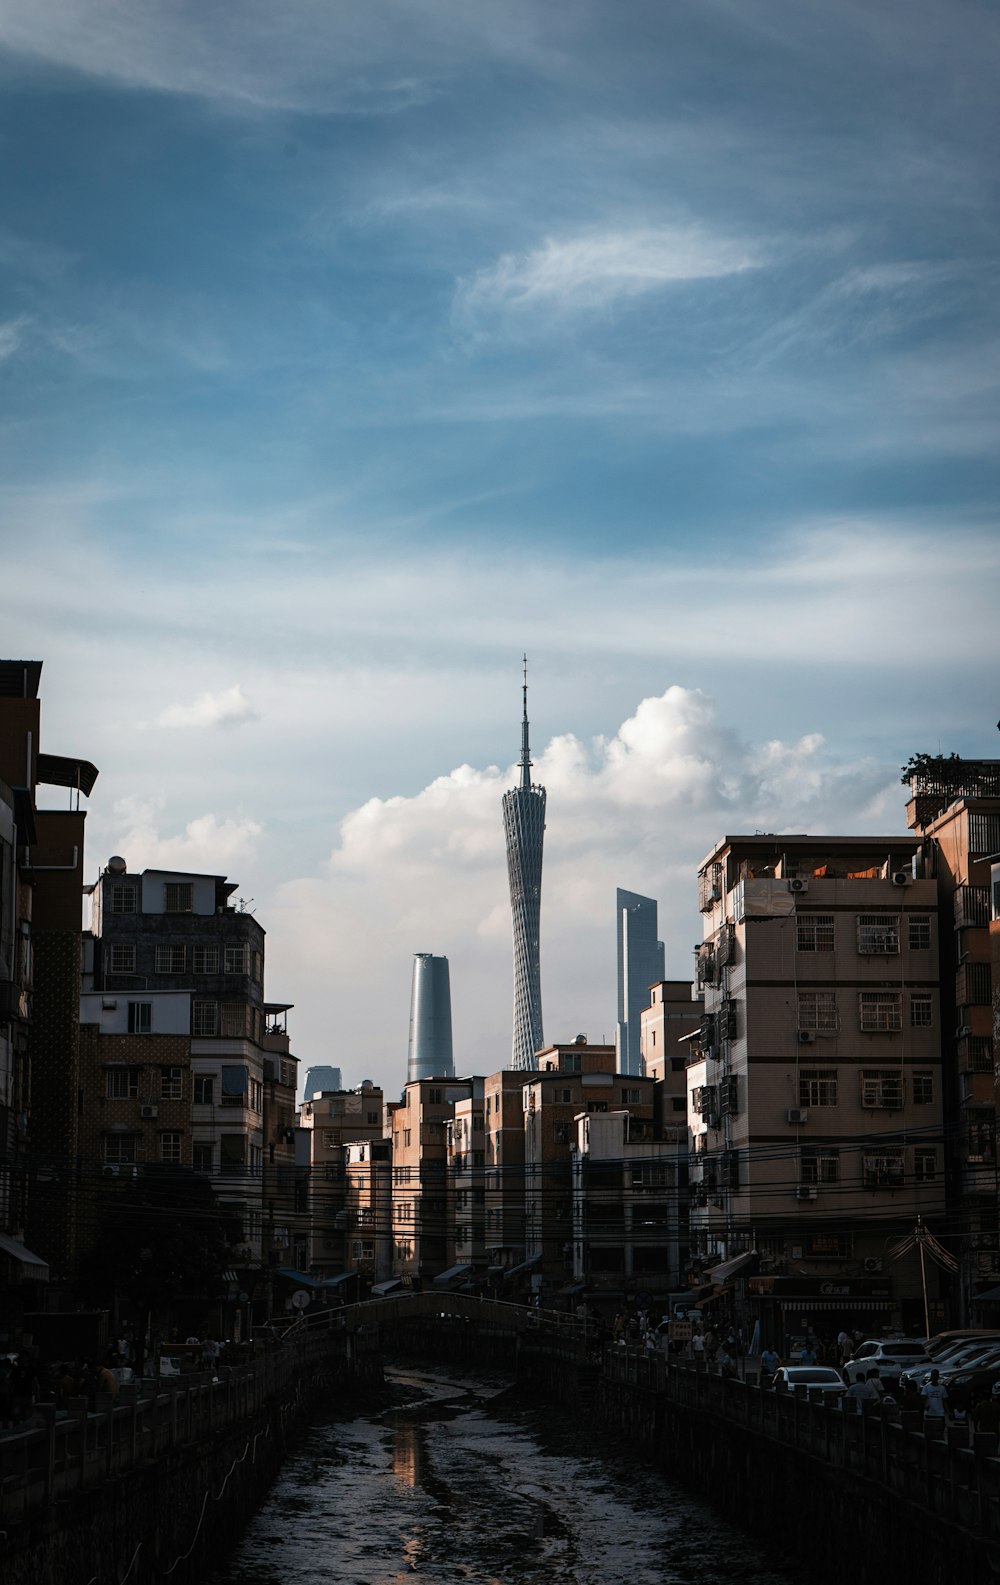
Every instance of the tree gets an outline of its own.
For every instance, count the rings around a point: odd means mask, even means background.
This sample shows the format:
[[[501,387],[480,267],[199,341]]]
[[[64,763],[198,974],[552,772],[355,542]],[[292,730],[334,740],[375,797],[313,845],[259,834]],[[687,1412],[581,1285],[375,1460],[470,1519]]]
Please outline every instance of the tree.
[[[110,1181],[98,1217],[97,1237],[81,1268],[81,1282],[91,1297],[106,1302],[116,1291],[130,1300],[138,1316],[136,1373],[142,1372],[149,1319],[179,1296],[217,1292],[230,1258],[224,1219],[211,1186],[204,1177],[178,1165],[146,1164],[137,1177]]]

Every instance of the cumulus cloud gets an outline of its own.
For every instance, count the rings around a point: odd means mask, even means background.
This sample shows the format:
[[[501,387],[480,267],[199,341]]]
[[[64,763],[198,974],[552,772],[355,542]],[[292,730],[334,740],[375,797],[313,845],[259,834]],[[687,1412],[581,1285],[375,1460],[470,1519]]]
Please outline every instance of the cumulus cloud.
[[[158,828],[163,809],[162,801],[125,798],[114,803],[115,850],[125,857],[131,869],[160,868],[186,869],[199,873],[228,873],[231,866],[248,862],[256,855],[258,838],[262,835],[262,827],[251,818],[230,816],[220,819],[211,811],[191,819],[180,834],[162,835]]]
[[[631,299],[678,283],[720,278],[752,268],[761,262],[758,252],[747,244],[713,233],[695,224],[591,231],[560,239],[550,238],[534,250],[520,254],[508,253],[460,284],[454,305],[457,322],[470,325],[485,317],[538,310],[560,314],[607,309],[620,300]]]
[[[612,1034],[615,1015],[614,888],[622,885],[658,898],[669,976],[686,977],[699,925],[694,878],[696,865],[720,835],[746,830],[862,831],[874,809],[886,816],[889,829],[902,829],[902,801],[890,795],[894,774],[875,762],[839,763],[819,732],[788,742],[748,743],[719,718],[714,701],[698,689],[673,686],[641,703],[612,736],[585,742],[570,734],[554,738],[535,759],[534,779],[546,786],[548,802],[543,892],[542,973],[547,1037],[567,1038],[584,1028],[594,1040]],[[351,1053],[363,1048],[365,1076],[377,1075],[392,1091],[403,1081],[410,958],[415,951],[443,952],[451,959],[458,1068],[489,1072],[509,1060],[511,983],[509,906],[500,811],[501,794],[516,781],[516,768],[462,766],[413,795],[369,800],[341,821],[338,843],[320,875],[286,883],[269,915],[272,971],[322,977],[343,1043],[325,1056],[351,1066]]]
[[[155,725],[168,728],[190,728],[199,729],[234,726],[259,717],[238,684],[230,688],[213,693],[206,691],[189,704],[174,704],[163,710],[155,719]]]

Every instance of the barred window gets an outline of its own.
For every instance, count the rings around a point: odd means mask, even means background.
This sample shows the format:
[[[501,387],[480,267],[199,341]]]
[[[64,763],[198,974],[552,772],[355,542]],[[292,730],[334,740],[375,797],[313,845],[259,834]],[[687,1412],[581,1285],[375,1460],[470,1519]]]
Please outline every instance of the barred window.
[[[150,1033],[152,1024],[152,1004],[148,1002],[128,1002],[128,1033],[133,1034]]]
[[[248,1015],[249,1009],[243,1003],[231,1004],[223,1003],[221,1010],[221,1034],[226,1037],[237,1038],[246,1036],[248,1031]]]
[[[819,1185],[839,1182],[840,1172],[840,1161],[839,1150],[823,1148],[808,1149],[802,1151],[800,1157],[800,1183],[807,1185]]]
[[[218,972],[219,960],[219,949],[217,945],[194,945],[193,950],[193,972],[197,974],[214,974]]]
[[[837,1106],[838,1097],[837,1070],[801,1070],[799,1077],[799,1104],[804,1107],[813,1108],[824,1106]]]
[[[859,993],[859,1009],[860,1029],[865,1032],[895,1032],[901,1030],[901,1000],[899,992],[863,991]]]
[[[836,1032],[839,1026],[836,993],[832,991],[817,991],[813,992],[800,992],[798,996],[798,1029],[826,1032]]]
[[[914,1154],[914,1180],[920,1183],[933,1182],[936,1177],[936,1151],[928,1149],[915,1149]]]
[[[128,943],[114,943],[110,946],[109,959],[109,973],[114,974],[131,974],[135,972],[136,960],[136,949],[134,944]]]
[[[110,1099],[133,1099],[138,1097],[139,1076],[140,1072],[138,1066],[129,1068],[111,1068],[106,1071],[106,1096]]]
[[[189,882],[179,883],[166,882],[165,887],[165,913],[189,913],[193,911],[193,883]]]
[[[109,1134],[104,1137],[104,1161],[111,1164],[124,1163],[134,1163],[137,1159],[139,1136],[134,1134]]]
[[[899,931],[900,915],[878,914],[857,915],[857,938],[858,952],[864,954],[895,954],[899,952]]]
[[[798,914],[796,920],[796,947],[799,952],[832,952],[834,948],[834,919],[832,915],[820,915]]]
[[[217,1028],[217,1004],[212,1001],[195,1000],[192,1005],[192,1035],[200,1037],[215,1036]]]
[[[181,1143],[182,1137],[180,1133],[172,1132],[160,1134],[160,1160],[164,1162],[178,1163],[181,1159]]]
[[[864,1156],[863,1161],[863,1176],[864,1186],[868,1188],[902,1188],[904,1179],[904,1163],[902,1154],[893,1152],[878,1155]]]
[[[931,919],[929,915],[911,915],[908,919],[908,943],[910,950],[928,950],[931,945]]]
[[[199,1075],[194,1076],[194,1105],[214,1105],[214,1075]]]
[[[910,1002],[910,1025],[914,1028],[931,1028],[933,1024],[933,1003],[932,996],[928,993],[916,993],[911,993]]]
[[[247,948],[245,943],[239,942],[226,942],[224,949],[224,973],[229,974],[243,974],[247,972]]]
[[[161,1099],[171,1099],[178,1100],[182,1099],[183,1076],[181,1067],[177,1066],[160,1067],[160,1093]]]
[[[934,1077],[932,1071],[924,1070],[918,1070],[913,1073],[912,1080],[913,1098],[914,1104],[932,1104],[934,1099]]]
[[[322,1132],[322,1144],[324,1148],[331,1149],[339,1147],[342,1141],[342,1131],[338,1129],[324,1129]]]
[[[186,967],[186,947],[182,944],[165,944],[156,946],[155,955],[155,973],[160,974],[183,974]]]
[[[192,1165],[194,1170],[199,1173],[210,1174],[214,1171],[214,1145],[210,1142],[195,1142],[192,1148]]]
[[[896,1110],[903,1107],[903,1081],[901,1073],[896,1070],[862,1070],[860,1077],[861,1081],[861,1105],[866,1108]]]
[[[135,913],[137,909],[137,886],[132,883],[118,883],[110,886],[109,905],[109,911],[113,914],[120,914]]]

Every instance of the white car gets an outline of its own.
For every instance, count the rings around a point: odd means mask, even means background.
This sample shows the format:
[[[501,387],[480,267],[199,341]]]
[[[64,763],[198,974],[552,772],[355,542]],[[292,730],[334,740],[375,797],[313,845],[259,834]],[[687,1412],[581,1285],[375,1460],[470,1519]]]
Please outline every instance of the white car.
[[[797,1387],[820,1391],[826,1396],[831,1395],[839,1397],[846,1393],[847,1389],[838,1371],[832,1367],[819,1365],[780,1366],[774,1374],[771,1384],[772,1389],[794,1391]]]
[[[902,1372],[911,1372],[921,1367],[931,1368],[932,1362],[925,1351],[923,1342],[900,1339],[868,1340],[859,1346],[852,1358],[843,1365],[843,1373],[849,1385],[865,1378],[869,1370],[877,1369],[882,1382],[897,1382]]]

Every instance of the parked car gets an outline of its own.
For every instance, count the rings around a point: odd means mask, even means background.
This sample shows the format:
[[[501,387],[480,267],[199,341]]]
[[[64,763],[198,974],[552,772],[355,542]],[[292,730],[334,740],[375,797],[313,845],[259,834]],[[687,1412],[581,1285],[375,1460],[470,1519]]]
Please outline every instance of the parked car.
[[[960,1370],[950,1374],[947,1378],[942,1375],[941,1379],[947,1390],[949,1409],[969,1409],[973,1403],[984,1395],[989,1396],[995,1383],[1000,1381],[1000,1360],[995,1360],[992,1364]]]
[[[946,1331],[936,1334],[926,1342],[926,1351],[935,1362],[944,1355],[953,1353],[957,1348],[979,1344],[989,1344],[1000,1345],[1000,1329],[970,1328],[971,1329]]]
[[[963,1350],[952,1356],[947,1356],[940,1362],[934,1362],[929,1366],[922,1365],[915,1370],[903,1372],[904,1378],[913,1380],[920,1387],[929,1379],[931,1369],[937,1369],[941,1382],[950,1390],[952,1381],[961,1376],[980,1371],[988,1371],[994,1367],[1000,1368],[1000,1347],[995,1346],[988,1348],[978,1347],[970,1351]]]
[[[930,1368],[932,1361],[925,1351],[924,1344],[918,1340],[896,1339],[867,1340],[859,1346],[852,1358],[843,1364],[843,1372],[848,1385],[864,1378],[870,1369],[877,1369],[881,1380],[886,1383],[897,1383],[903,1370],[911,1372],[922,1366]]]
[[[771,1389],[792,1391],[799,1387],[820,1391],[825,1395],[841,1396],[846,1393],[847,1388],[838,1371],[834,1367],[818,1365],[780,1366],[774,1374],[771,1383]]]

